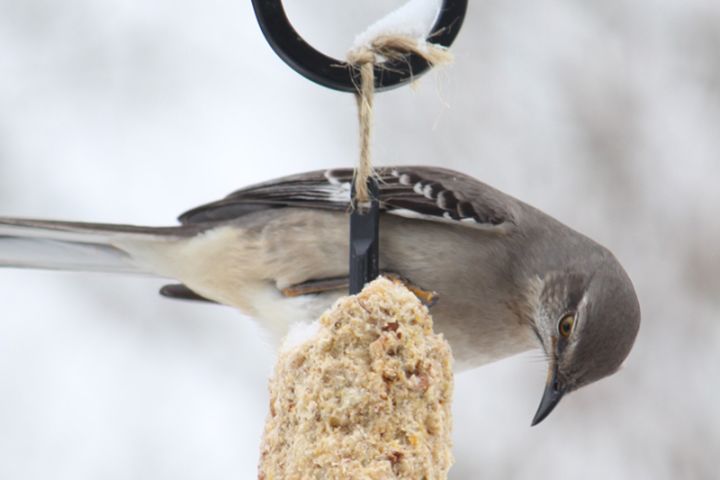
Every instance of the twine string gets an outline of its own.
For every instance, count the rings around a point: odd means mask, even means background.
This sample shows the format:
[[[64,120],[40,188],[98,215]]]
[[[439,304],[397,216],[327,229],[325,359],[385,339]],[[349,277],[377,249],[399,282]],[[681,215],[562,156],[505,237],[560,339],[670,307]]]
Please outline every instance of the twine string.
[[[368,185],[368,181],[374,174],[371,155],[371,135],[373,119],[373,108],[375,73],[375,66],[383,67],[386,61],[406,61],[409,54],[420,56],[432,66],[450,63],[453,55],[444,47],[412,37],[399,35],[383,35],[374,39],[368,46],[364,46],[351,51],[348,55],[348,63],[358,69],[360,73],[360,83],[357,87],[356,98],[358,110],[360,155],[358,165],[355,171],[354,180],[355,199],[358,204],[366,204],[371,201]]]

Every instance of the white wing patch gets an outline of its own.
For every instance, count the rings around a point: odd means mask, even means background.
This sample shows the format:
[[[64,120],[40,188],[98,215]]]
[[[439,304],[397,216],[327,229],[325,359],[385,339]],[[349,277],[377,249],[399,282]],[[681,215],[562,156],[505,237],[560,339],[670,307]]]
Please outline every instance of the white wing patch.
[[[326,194],[328,201],[340,203],[349,203],[351,200],[351,184],[346,182],[345,183],[339,182],[333,184],[331,180],[331,185],[327,187],[318,187],[317,193]]]
[[[448,189],[439,182],[424,178],[412,172],[395,169],[379,176],[380,192],[380,205],[382,210],[388,213],[406,218],[445,222],[456,224],[473,225],[481,228],[495,227],[503,223],[503,219],[491,214],[480,215],[472,203],[466,200],[461,193]],[[326,170],[324,176],[329,185],[324,188],[318,185],[315,192],[326,196],[328,201],[346,203],[350,201],[352,174],[352,169]]]

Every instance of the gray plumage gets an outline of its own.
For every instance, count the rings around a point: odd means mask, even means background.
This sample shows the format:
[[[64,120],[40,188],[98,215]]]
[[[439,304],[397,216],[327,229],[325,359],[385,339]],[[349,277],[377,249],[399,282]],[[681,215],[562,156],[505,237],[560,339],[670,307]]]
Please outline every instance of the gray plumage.
[[[380,236],[380,268],[403,276],[416,285],[439,293],[439,301],[431,309],[437,329],[449,340],[459,368],[473,367],[540,346],[549,358],[551,377],[536,422],[548,414],[563,394],[615,372],[630,351],[639,327],[640,311],[632,283],[614,256],[605,248],[536,209],[466,175],[444,169],[425,167],[379,168],[381,217]],[[203,298],[230,305],[256,318],[279,338],[287,331],[289,320],[313,320],[344,292],[331,291],[287,299],[281,290],[311,280],[348,276],[348,210],[352,170],[340,169],[295,175],[242,189],[219,201],[198,207],[180,216],[181,227],[155,228],[0,218],[0,266],[145,273],[176,279],[184,285],[174,296]],[[559,322],[568,314],[573,316],[572,332],[566,337],[559,332]]]

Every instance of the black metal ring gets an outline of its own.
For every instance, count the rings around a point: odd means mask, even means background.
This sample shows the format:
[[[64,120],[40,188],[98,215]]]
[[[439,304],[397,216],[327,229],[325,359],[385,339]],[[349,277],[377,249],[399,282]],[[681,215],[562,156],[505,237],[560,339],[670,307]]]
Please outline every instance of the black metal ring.
[[[288,19],[281,0],[252,0],[255,13],[261,29],[266,39],[278,56],[297,72],[316,83],[332,89],[348,92],[356,92],[359,83],[357,70],[345,62],[337,60],[318,51],[308,44],[295,30]],[[375,90],[380,91],[401,86],[427,71],[430,67],[427,61],[415,55],[408,55],[407,60],[390,62],[375,70]],[[444,0],[438,16],[427,40],[442,46],[449,47],[455,39],[461,27],[467,8],[468,0]]]

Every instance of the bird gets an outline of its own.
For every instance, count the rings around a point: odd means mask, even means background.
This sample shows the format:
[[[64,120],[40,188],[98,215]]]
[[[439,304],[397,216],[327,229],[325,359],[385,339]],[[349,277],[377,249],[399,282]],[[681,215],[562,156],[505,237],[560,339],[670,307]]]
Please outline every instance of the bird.
[[[429,302],[435,326],[451,344],[457,370],[469,369],[533,349],[540,349],[547,359],[548,377],[532,426],[544,420],[566,394],[617,372],[630,352],[640,327],[640,306],[632,281],[614,255],[606,248],[541,211],[470,176],[443,168],[427,166],[380,167],[373,172],[379,185],[380,229],[380,271],[403,280],[420,297]],[[273,338],[281,338],[294,322],[311,322],[348,291],[349,220],[354,169],[338,168],[292,175],[243,188],[223,198],[182,213],[176,226],[154,227],[0,217],[0,267],[34,268],[152,275],[177,282],[164,286],[159,293],[172,298],[213,302],[231,306],[256,319]]]

